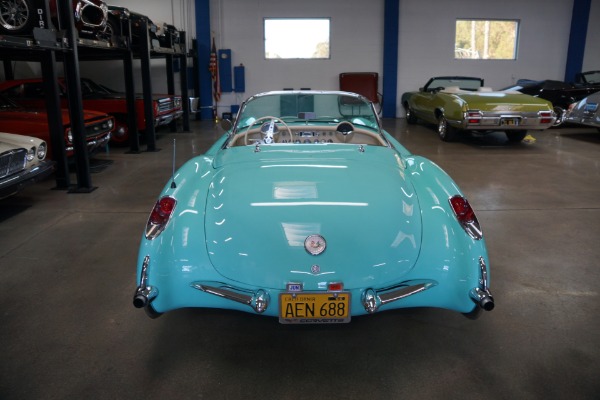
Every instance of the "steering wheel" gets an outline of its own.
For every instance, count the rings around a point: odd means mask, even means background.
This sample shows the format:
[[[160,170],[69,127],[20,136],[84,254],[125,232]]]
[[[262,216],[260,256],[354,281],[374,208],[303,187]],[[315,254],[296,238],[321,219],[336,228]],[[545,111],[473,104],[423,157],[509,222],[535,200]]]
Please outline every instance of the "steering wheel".
[[[346,143],[350,141],[353,135],[355,129],[353,125],[350,122],[344,121],[340,123],[339,123],[336,128],[336,136],[338,140],[342,143]]]
[[[293,135],[289,127],[281,118],[270,116],[264,116],[257,119],[251,124],[248,127],[244,135],[244,141],[245,145],[248,145],[248,134],[252,127],[257,124],[263,121],[270,120],[269,122],[265,122],[261,128],[261,133],[263,133],[263,143],[268,144],[275,142],[274,135],[280,133],[275,123],[277,122],[281,123],[286,130],[290,137],[290,143],[294,142],[293,141]]]

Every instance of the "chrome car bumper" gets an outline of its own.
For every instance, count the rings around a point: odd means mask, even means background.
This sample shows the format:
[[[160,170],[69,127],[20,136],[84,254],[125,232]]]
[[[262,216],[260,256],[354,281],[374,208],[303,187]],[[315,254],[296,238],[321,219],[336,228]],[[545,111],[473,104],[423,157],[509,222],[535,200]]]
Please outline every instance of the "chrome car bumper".
[[[157,126],[161,126],[170,124],[173,121],[181,117],[183,113],[182,109],[177,111],[173,111],[175,112],[169,114],[157,116],[154,121],[154,125]]]
[[[258,314],[264,313],[271,306],[271,294],[266,289],[259,289],[253,290],[236,287],[226,283],[197,281],[190,284],[191,287],[202,292],[250,307]],[[377,312],[381,306],[401,300],[432,288],[438,285],[437,281],[424,279],[425,280],[409,280],[390,287],[378,289],[369,288],[362,290],[361,303],[368,315]],[[484,259],[480,256],[479,263],[480,273],[478,286],[471,289],[469,295],[478,307],[486,311],[491,311],[494,307],[494,300],[489,288],[488,271]],[[136,289],[134,296],[133,303],[136,308],[147,308],[158,294],[158,288],[147,285],[148,277],[147,272],[151,257],[147,256],[143,260],[139,285]],[[278,295],[284,291],[277,291]]]
[[[527,112],[492,112],[476,110],[470,110],[464,113],[462,120],[452,121],[450,125],[466,130],[518,130],[537,129],[541,130],[549,128],[555,124],[556,116],[553,111]]]
[[[108,143],[110,139],[111,135],[109,132],[107,135],[96,139],[87,141],[87,143],[88,151],[92,151]],[[74,147],[72,146],[67,146],[65,150],[69,153],[74,151]]]
[[[18,173],[3,179],[0,183],[0,199],[10,196],[17,193],[23,188],[28,185],[42,180],[49,176],[54,171],[54,162],[47,160],[41,162],[36,166],[30,169],[26,169]]]

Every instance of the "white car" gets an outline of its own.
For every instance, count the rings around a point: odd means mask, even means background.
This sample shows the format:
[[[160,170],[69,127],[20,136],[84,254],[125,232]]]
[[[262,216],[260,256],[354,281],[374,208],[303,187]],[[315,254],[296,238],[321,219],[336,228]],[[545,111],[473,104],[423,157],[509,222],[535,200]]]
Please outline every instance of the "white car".
[[[46,159],[47,149],[47,145],[45,141],[34,137],[0,132],[0,199],[2,199],[15,194],[28,184],[43,180],[54,171],[54,163]]]

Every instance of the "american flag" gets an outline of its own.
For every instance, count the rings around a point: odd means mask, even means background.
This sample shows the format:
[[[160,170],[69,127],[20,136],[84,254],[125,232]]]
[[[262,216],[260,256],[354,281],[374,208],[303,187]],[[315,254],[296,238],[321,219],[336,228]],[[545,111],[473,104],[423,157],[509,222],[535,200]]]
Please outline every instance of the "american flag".
[[[220,102],[221,94],[218,69],[218,64],[217,51],[214,38],[212,40],[212,47],[210,55],[209,69],[213,83],[213,97],[216,103]]]

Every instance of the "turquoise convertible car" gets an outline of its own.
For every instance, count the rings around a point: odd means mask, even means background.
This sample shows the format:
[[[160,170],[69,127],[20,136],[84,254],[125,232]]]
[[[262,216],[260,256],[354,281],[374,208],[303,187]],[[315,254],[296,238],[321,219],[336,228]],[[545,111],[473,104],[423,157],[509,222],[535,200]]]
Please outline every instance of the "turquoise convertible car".
[[[231,309],[278,318],[281,323],[346,323],[356,316],[409,307],[433,307],[452,310],[473,318],[483,310],[492,310],[495,302],[489,289],[489,262],[483,235],[475,213],[454,181],[433,162],[411,153],[383,129],[373,104],[361,95],[335,91],[280,91],[255,95],[243,103],[233,125],[206,153],[188,160],[165,186],[150,214],[140,246],[133,304],[153,317],[175,309],[190,307]]]

